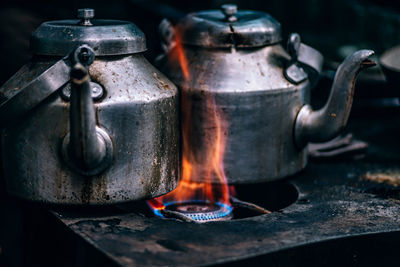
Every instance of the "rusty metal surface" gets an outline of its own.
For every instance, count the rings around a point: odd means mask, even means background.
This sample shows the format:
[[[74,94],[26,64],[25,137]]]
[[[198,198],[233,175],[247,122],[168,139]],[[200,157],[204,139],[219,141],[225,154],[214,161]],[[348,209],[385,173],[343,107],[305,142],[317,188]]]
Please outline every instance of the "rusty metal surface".
[[[205,124],[205,118],[209,113],[206,98],[215,99],[215,103],[223,113],[227,121],[227,141],[224,162],[225,171],[229,183],[235,184],[252,183],[279,179],[295,173],[304,168],[307,162],[306,151],[297,149],[294,144],[293,127],[296,116],[302,105],[307,102],[310,89],[308,80],[296,87],[286,80],[282,74],[284,66],[289,60],[289,56],[281,45],[271,45],[260,49],[232,52],[228,50],[197,49],[189,46],[185,47],[185,54],[188,58],[189,72],[194,79],[189,79],[187,87],[179,66],[172,61],[165,63],[161,69],[179,86],[185,88],[191,101],[191,109],[196,112],[191,113],[191,133],[190,140],[196,140],[194,149],[195,157],[201,163],[205,152],[206,132],[211,136],[215,136],[215,126]]]
[[[400,206],[393,200],[380,199],[371,194],[364,194],[355,187],[347,186],[336,180],[337,175],[345,177],[349,174],[345,171],[331,175],[327,174],[320,182],[303,176],[298,182],[301,194],[300,200],[295,204],[281,212],[246,219],[223,222],[217,222],[201,225],[190,223],[163,220],[158,218],[147,218],[135,213],[101,218],[62,218],[63,222],[74,231],[122,265],[126,266],[143,265],[203,265],[227,262],[277,251],[297,246],[334,239],[374,233],[379,232],[400,231]],[[308,176],[315,176],[326,171],[327,165],[311,166],[304,174]],[[318,182],[319,188],[315,186],[314,182]]]
[[[280,23],[267,13],[258,11],[237,9],[237,7],[228,10],[224,7],[228,5],[222,5],[220,10],[208,10],[191,13],[186,16],[177,23],[177,31],[179,31],[182,37],[182,42],[187,45],[199,46],[211,48],[229,48],[233,46],[241,48],[251,48],[274,44],[278,43],[282,40]]]
[[[307,151],[306,147],[309,142],[325,142],[337,136],[346,125],[352,104],[356,77],[360,70],[375,64],[367,58],[374,53],[370,50],[361,50],[348,57],[338,68],[328,101],[322,109],[314,110],[309,104],[310,91],[322,67],[323,57],[317,50],[302,44],[298,34],[292,34],[286,51],[282,46],[280,35],[280,24],[264,12],[244,11],[245,19],[241,20],[240,11],[235,14],[236,6],[230,6],[223,12],[216,10],[203,11],[190,14],[173,28],[171,23],[164,20],[159,28],[163,41],[164,55],[158,57],[157,62],[161,69],[182,91],[182,97],[188,96],[182,103],[188,103],[189,111],[183,107],[183,114],[189,114],[188,143],[192,145],[193,157],[197,165],[203,166],[208,143],[207,135],[214,136],[217,128],[206,120],[210,110],[207,99],[211,99],[221,111],[217,113],[227,121],[222,127],[227,140],[224,162],[224,170],[229,184],[240,184],[264,182],[283,179],[302,170],[307,165]],[[272,35],[266,38],[274,42],[260,42],[258,35],[268,36],[254,25],[260,25]],[[247,49],[240,47],[248,41],[254,44]],[[206,175],[198,175],[197,180],[203,180]],[[236,33],[235,38],[231,37],[232,31]],[[177,55],[185,59],[177,60]],[[238,21],[229,22],[231,18]],[[231,23],[231,28],[226,26]]]
[[[117,20],[100,20],[96,19],[90,20],[94,15],[94,9],[86,9],[91,10],[92,14],[87,18],[80,17],[78,12],[79,19],[51,21],[45,22],[40,25],[33,34],[31,40],[31,50],[36,55],[59,56],[63,56],[67,54],[74,48],[82,44],[90,45],[94,49],[96,56],[127,55],[146,51],[146,39],[144,33],[134,24],[130,22]],[[81,23],[89,23],[82,27]]]
[[[105,95],[101,101],[96,101],[94,105],[97,123],[109,134],[113,142],[114,150],[113,161],[110,167],[99,175],[87,177],[72,170],[65,163],[61,155],[62,141],[69,132],[69,102],[56,93],[52,95],[34,109],[16,124],[3,129],[2,142],[3,146],[2,155],[7,190],[11,194],[25,199],[49,203],[70,204],[110,204],[144,198],[148,198],[169,192],[177,185],[179,172],[179,150],[178,101],[177,88],[156,69],[139,53],[124,57],[101,57],[95,60],[90,67],[91,79],[104,87]]]
[[[296,248],[319,244],[325,244],[339,240],[349,240],[363,236],[374,236],[378,234],[387,239],[389,233],[400,233],[400,195],[386,194],[386,191],[372,190],[383,185],[365,179],[365,174],[384,170],[388,173],[392,170],[398,170],[400,155],[391,154],[395,148],[391,136],[395,133],[399,133],[399,127],[393,127],[400,113],[398,109],[391,117],[370,116],[362,120],[358,118],[351,128],[356,131],[355,135],[370,143],[370,153],[361,161],[326,163],[312,163],[300,174],[287,180],[298,187],[299,197],[296,203],[280,211],[250,218],[204,224],[196,224],[149,217],[139,211],[102,217],[85,215],[75,212],[53,212],[71,230],[122,266],[151,265],[175,266],[180,265],[212,265],[240,260],[244,263],[253,257],[272,254],[291,248]],[[362,127],[370,124],[368,133]],[[137,204],[131,204],[134,211]],[[392,135],[387,135],[390,129]]]
[[[35,57],[6,83],[0,90],[0,141],[3,149],[1,153],[7,190],[10,194],[28,200],[56,204],[68,204],[87,205],[112,204],[158,196],[167,193],[176,187],[179,176],[179,136],[178,91],[174,84],[148,62],[140,52],[145,51],[145,36],[134,24],[122,21],[100,20],[90,20],[94,15],[94,9],[79,9],[78,16],[81,20],[46,21],[32,35],[31,48]],[[62,61],[58,56],[66,56]],[[79,48],[70,53],[79,44]],[[100,94],[96,96],[96,87]]]
[[[307,152],[305,148],[309,141],[322,142],[333,138],[345,128],[352,103],[356,76],[363,66],[373,65],[367,58],[374,52],[367,50],[358,51],[344,61],[336,75],[329,100],[322,109],[315,110],[309,105],[310,83],[315,82],[308,79],[296,85],[289,82],[283,75],[284,68],[290,61],[290,57],[280,44],[263,47],[259,49],[238,50],[206,49],[185,45],[185,54],[187,58],[187,71],[190,75],[187,82],[180,65],[174,59],[174,54],[179,52],[179,47],[172,48],[166,55],[165,62],[159,61],[162,70],[188,97],[191,109],[188,142],[193,145],[193,153],[198,165],[203,165],[208,145],[207,135],[216,136],[216,127],[206,121],[210,109],[207,105],[207,99],[212,99],[228,122],[224,125],[227,141],[224,161],[225,173],[230,184],[241,184],[271,181],[285,178],[302,170],[307,165]],[[202,180],[206,176],[199,175],[198,180]],[[322,59],[315,60],[322,64]]]
[[[0,88],[0,127],[2,128],[6,125],[15,123],[18,118],[37,106],[45,99],[55,92],[59,88],[64,85],[69,81],[69,69],[70,69],[68,60],[62,59],[56,62],[54,59],[43,59],[33,58],[29,63],[25,65]]]

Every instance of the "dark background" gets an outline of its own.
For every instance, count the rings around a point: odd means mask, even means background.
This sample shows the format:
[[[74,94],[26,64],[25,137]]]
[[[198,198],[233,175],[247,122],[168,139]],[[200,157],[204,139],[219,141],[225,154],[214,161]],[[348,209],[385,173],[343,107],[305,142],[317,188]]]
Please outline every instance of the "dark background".
[[[387,0],[238,0],[234,1],[214,0],[189,1],[185,0],[83,0],[70,0],[66,1],[54,0],[2,0],[0,4],[0,60],[1,64],[0,83],[3,83],[30,58],[29,47],[29,39],[32,32],[44,21],[75,18],[77,8],[88,7],[94,8],[96,12],[96,18],[129,20],[138,25],[146,33],[148,48],[147,56],[151,61],[160,51],[159,40],[157,32],[157,26],[163,17],[167,17],[173,21],[186,13],[202,9],[218,8],[221,4],[229,2],[238,4],[238,8],[259,10],[267,12],[280,21],[283,27],[284,39],[291,32],[299,32],[304,42],[312,45],[323,52],[326,57],[335,60],[339,60],[357,48],[370,48],[376,50],[378,54],[400,42],[400,2]]]
[[[75,18],[77,9],[85,7],[95,8],[96,18],[130,20],[140,27],[146,35],[148,50],[145,56],[152,62],[161,51],[157,28],[162,18],[167,17],[174,22],[188,12],[204,9],[218,8],[223,3],[236,3],[240,9],[253,9],[267,12],[281,22],[284,40],[292,32],[298,32],[302,37],[302,41],[320,50],[325,55],[327,68],[333,68],[347,55],[360,48],[369,48],[375,50],[378,56],[387,49],[400,43],[400,2],[389,0],[238,0],[234,1],[210,0],[192,1],[184,0],[69,0],[0,0],[0,84],[2,84],[30,59],[29,44],[30,35],[43,21]],[[41,225],[49,225],[46,219],[25,203],[7,197],[0,174],[0,266],[42,266],[39,262],[44,259],[36,259],[34,254],[40,247],[33,248],[28,246],[38,239],[34,231]],[[52,246],[56,251],[68,244],[68,240],[61,238]],[[50,265],[57,266],[58,262],[52,262],[51,251],[48,251]],[[70,266],[65,261],[61,266]],[[38,238],[46,239],[46,235]],[[64,259],[71,258],[66,255]]]

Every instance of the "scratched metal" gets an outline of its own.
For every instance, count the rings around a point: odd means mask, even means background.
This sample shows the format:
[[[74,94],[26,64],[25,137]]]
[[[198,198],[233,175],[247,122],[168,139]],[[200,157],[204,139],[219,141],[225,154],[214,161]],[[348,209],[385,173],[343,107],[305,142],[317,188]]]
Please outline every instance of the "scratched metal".
[[[346,178],[350,175],[347,164],[311,166],[296,182],[300,192],[300,197],[297,203],[285,209],[281,212],[244,219],[222,222],[215,222],[204,224],[187,223],[157,218],[149,218],[136,213],[100,218],[70,218],[59,215],[64,223],[77,234],[123,266],[145,265],[149,266],[160,265],[168,266],[185,265],[195,266],[229,262],[270,253],[289,248],[333,239],[370,234],[378,232],[400,231],[400,207],[396,201],[378,198],[371,194],[364,194],[361,189],[351,185],[355,181],[358,174],[371,169],[358,165],[353,178]],[[343,170],[329,173],[334,168]]]
[[[169,192],[177,185],[179,170],[179,139],[178,116],[178,100],[176,87],[146,60],[141,53],[132,55],[112,58],[98,57],[90,67],[91,80],[105,87],[105,97],[101,100],[94,103],[97,125],[106,131],[111,138],[114,148],[113,160],[110,167],[99,175],[87,176],[80,174],[69,168],[61,155],[62,141],[69,132],[69,102],[64,100],[58,93],[53,94],[20,120],[4,129],[2,137],[4,174],[8,192],[25,199],[50,203],[69,204],[110,204],[144,198],[150,198]]]
[[[12,77],[0,90],[0,110],[0,122],[3,166],[7,190],[10,194],[29,200],[57,204],[111,204],[158,196],[167,193],[176,187],[179,175],[179,135],[178,92],[176,86],[145,59],[142,53],[146,50],[145,36],[137,26],[129,22],[110,20],[90,20],[94,15],[94,9],[79,9],[78,20],[68,20],[45,22],[32,34],[31,47],[34,56],[30,62]],[[79,86],[75,83],[74,90],[82,93],[68,96],[64,93],[70,91],[70,60],[89,66],[89,79],[103,89],[103,94],[92,102],[89,83]],[[93,152],[90,160],[79,155],[89,151]],[[87,59],[83,60],[79,54],[85,52]],[[86,159],[92,164],[82,164]],[[105,154],[97,153],[104,148]],[[57,63],[60,57],[66,57]],[[51,71],[44,71],[48,66]]]
[[[298,85],[293,84],[286,80],[283,74],[285,66],[289,61],[288,54],[279,44],[255,49],[238,50],[220,49],[209,49],[187,46],[184,51],[188,59],[190,78],[186,82],[178,63],[174,61],[172,55],[177,52],[172,49],[168,57],[173,59],[164,63],[161,68],[191,102],[190,133],[189,139],[193,145],[194,156],[201,166],[207,146],[207,136],[215,136],[215,126],[206,124],[206,114],[210,114],[208,102],[211,98],[220,110],[227,123],[225,134],[227,141],[224,162],[225,171],[229,183],[234,184],[252,183],[282,179],[303,169],[307,163],[307,156],[305,147],[309,141],[323,141],[335,137],[345,126],[350,112],[356,75],[372,51],[365,50],[355,54],[343,64],[332,87],[331,97],[324,109],[314,111],[309,105],[310,81],[306,80]]]
[[[310,163],[305,170],[288,181],[296,186],[299,192],[298,200],[292,205],[271,214],[236,220],[203,224],[196,224],[145,216],[141,211],[135,211],[135,204],[131,204],[133,212],[101,217],[91,217],[84,213],[59,211],[54,214],[76,234],[122,266],[152,265],[175,266],[187,266],[214,265],[218,263],[231,263],[239,260],[243,263],[252,258],[269,255],[286,249],[303,247],[307,245],[324,243],[336,240],[343,240],[385,233],[400,233],[400,212],[399,197],[372,190],[384,185],[367,182],[361,178],[368,172],[386,171],[398,169],[399,156],[396,136],[400,133],[400,127],[396,126],[400,112],[400,108],[385,115],[365,116],[363,120],[359,118],[349,126],[359,138],[369,142],[370,151],[364,161],[320,163]],[[387,246],[380,251],[390,250]],[[366,244],[368,248],[374,244]],[[317,258],[315,254],[310,260]]]

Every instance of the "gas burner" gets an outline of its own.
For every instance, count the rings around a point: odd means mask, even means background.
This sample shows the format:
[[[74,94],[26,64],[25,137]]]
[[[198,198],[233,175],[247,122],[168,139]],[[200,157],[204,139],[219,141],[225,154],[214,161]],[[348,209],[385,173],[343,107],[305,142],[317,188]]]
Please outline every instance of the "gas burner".
[[[228,220],[232,219],[232,207],[226,204],[220,203],[209,203],[201,201],[190,201],[192,202],[176,203],[166,204],[166,209],[173,211],[178,212],[188,217],[197,222],[221,221]]]
[[[167,201],[163,203],[159,200],[155,199],[147,200],[146,202],[152,213],[145,213],[151,216],[156,215],[163,218],[170,218],[188,222],[196,222],[200,223],[216,221],[223,221],[239,219],[262,215],[281,210],[295,202],[298,198],[298,193],[296,188],[291,184],[283,182],[270,182],[254,185],[244,185],[236,186],[235,190],[238,197],[230,196],[229,200],[230,205],[224,204],[220,202],[215,203],[205,200],[189,200],[181,202],[175,201]]]
[[[165,208],[161,210],[155,210],[155,214],[162,217],[170,217],[188,221],[203,223],[203,222],[220,221],[230,220],[233,216],[232,212],[233,208],[227,204],[216,202],[218,203],[213,203],[201,201],[189,201],[185,202],[169,202],[164,204]]]

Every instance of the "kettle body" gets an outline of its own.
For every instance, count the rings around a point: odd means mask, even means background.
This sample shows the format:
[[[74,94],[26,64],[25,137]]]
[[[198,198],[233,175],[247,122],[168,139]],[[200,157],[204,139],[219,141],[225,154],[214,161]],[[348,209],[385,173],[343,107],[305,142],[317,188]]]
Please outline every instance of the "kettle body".
[[[373,52],[368,50],[359,51],[349,57],[341,66],[337,73],[330,98],[324,108],[314,112],[309,105],[310,91],[315,84],[322,67],[323,57],[318,51],[301,43],[299,35],[293,33],[289,39],[287,49],[282,44],[280,24],[266,13],[246,10],[237,11],[236,5],[224,5],[221,10],[209,10],[190,14],[174,26],[165,21],[159,26],[164,42],[165,53],[158,61],[161,69],[181,90],[183,101],[191,102],[181,113],[191,114],[186,123],[188,125],[187,138],[193,152],[192,160],[200,167],[214,141],[208,136],[217,136],[218,127],[206,122],[212,108],[217,109],[224,126],[225,149],[223,157],[223,166],[227,181],[231,184],[266,182],[284,178],[303,169],[307,163],[307,143],[329,140],[337,135],[346,123],[350,111],[356,75],[362,67],[374,64],[367,59]],[[202,183],[207,175],[198,175],[197,180]]]
[[[32,99],[38,103],[15,119],[3,124],[1,136],[3,167],[7,190],[11,194],[29,200],[59,204],[111,204],[158,196],[174,189],[178,183],[179,173],[179,149],[178,104],[177,87],[146,60],[142,54],[142,47],[138,52],[134,45],[118,55],[98,55],[87,68],[90,78],[91,96],[78,104],[84,107],[74,110],[72,100],[79,97],[72,94],[73,84],[70,78],[71,64],[68,59],[62,59],[56,55],[44,55],[36,56],[4,85],[0,90],[5,95],[9,94],[10,88],[23,88],[32,83],[31,78],[38,84],[47,78],[46,85],[55,89],[40,102],[35,100],[36,94],[25,98],[24,105]],[[100,139],[99,144],[105,147],[104,161],[95,168],[84,168],[79,165],[82,159],[77,159],[76,164],[71,163],[74,159],[68,149],[79,150],[84,155],[90,148],[90,132],[94,129],[86,125],[95,125],[96,131],[93,135]],[[58,69],[52,76],[47,74],[62,60],[66,63],[66,71]],[[65,79],[63,86],[54,85],[58,79]],[[8,106],[15,106],[16,102],[12,103],[13,98],[9,97]],[[77,95],[85,89],[79,88]],[[133,33],[137,39],[138,30]],[[7,108],[7,100],[2,109]]]
[[[195,62],[189,65],[189,71],[194,79],[186,84],[178,65],[167,63],[166,67],[161,69],[178,85],[182,86],[184,99],[190,99],[192,110],[189,125],[191,129],[189,138],[198,166],[208,167],[200,162],[207,160],[205,156],[210,145],[215,141],[210,139],[206,136],[217,136],[217,128],[207,125],[205,117],[210,115],[208,103],[209,98],[214,99],[214,103],[223,114],[227,132],[224,159],[225,174],[230,183],[248,183],[273,180],[293,174],[304,168],[307,162],[305,149],[299,149],[294,145],[293,124],[300,109],[309,99],[310,85],[307,81],[297,86],[292,84],[283,77],[282,70],[291,57],[280,44],[261,48],[242,51],[226,49],[205,49],[189,47],[185,47],[185,53],[189,62]]]

